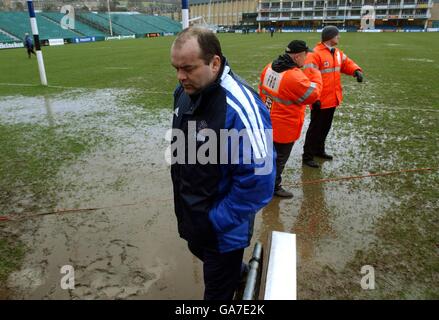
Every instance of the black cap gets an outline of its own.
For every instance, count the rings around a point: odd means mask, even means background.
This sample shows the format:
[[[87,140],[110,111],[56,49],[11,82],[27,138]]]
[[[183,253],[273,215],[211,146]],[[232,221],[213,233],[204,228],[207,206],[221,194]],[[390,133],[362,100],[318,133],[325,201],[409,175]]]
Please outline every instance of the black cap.
[[[331,26],[327,26],[322,29],[322,35],[321,33],[322,42],[323,42],[327,41],[333,38],[339,34],[339,30],[336,26],[332,26],[330,25]]]
[[[288,45],[285,51],[287,53],[299,53],[304,51],[308,52],[312,52],[312,50],[308,48],[305,41],[299,40],[292,40]]]

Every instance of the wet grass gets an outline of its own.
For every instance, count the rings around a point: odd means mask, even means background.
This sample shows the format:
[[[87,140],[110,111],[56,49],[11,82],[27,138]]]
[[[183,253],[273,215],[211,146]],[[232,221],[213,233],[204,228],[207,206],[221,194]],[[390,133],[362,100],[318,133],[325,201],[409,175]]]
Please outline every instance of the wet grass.
[[[91,147],[90,141],[87,136],[70,136],[63,132],[63,127],[46,127],[33,124],[2,125],[0,127],[0,141],[2,148],[0,156],[1,165],[0,170],[2,193],[0,197],[0,211],[7,214],[27,210],[33,210],[41,208],[39,204],[43,199],[48,209],[56,202],[56,190],[50,187],[53,183],[52,179],[57,173],[59,168],[67,162],[73,160],[80,154]]]
[[[327,172],[325,177],[350,175],[424,167],[438,167],[439,115],[439,34],[384,33],[380,34],[342,34],[341,48],[365,70],[366,82],[358,85],[351,77],[344,77],[345,105],[337,111],[329,145],[335,153],[343,157],[342,164]],[[374,192],[383,193],[395,200],[382,213],[368,232],[376,239],[365,249],[359,249],[343,270],[335,270],[329,264],[299,283],[301,288],[299,298],[416,298],[437,299],[439,285],[437,275],[439,271],[438,260],[439,249],[438,192],[439,181],[437,169],[427,173],[409,174],[376,179],[373,184]],[[176,84],[175,73],[169,62],[169,49],[173,38],[158,38],[105,42],[57,47],[47,47],[43,49],[49,83],[52,87],[46,88],[39,86],[36,59],[28,60],[23,50],[0,50],[0,99],[9,96],[38,96],[79,98],[85,91],[75,91],[68,88],[84,88],[86,92],[107,88],[130,89],[130,93],[118,98],[121,105],[129,106],[129,116],[119,118],[113,125],[138,126],[131,118],[144,118],[158,110],[171,108],[173,90]],[[107,112],[97,110],[85,121],[97,123],[95,127],[72,130],[81,120],[49,126],[40,123],[5,122],[0,109],[0,214],[36,210],[56,205],[56,182],[54,178],[62,166],[89,152],[99,143],[111,143],[107,136],[100,135],[100,126],[109,116]],[[281,53],[288,42],[295,38],[304,39],[311,45],[318,42],[319,34],[277,34],[273,39],[266,35],[227,35],[220,35],[224,52],[234,70],[256,88],[263,66]],[[6,237],[0,230],[0,281],[19,266],[23,252],[23,245]],[[361,266],[366,264],[375,266],[377,290],[365,291],[359,286]],[[348,185],[351,190],[367,191],[370,185],[360,181],[352,181]],[[109,188],[120,191],[126,182],[117,178]],[[350,137],[356,144],[346,144],[346,137]],[[344,140],[345,145],[338,145],[336,139]]]
[[[392,177],[378,178],[375,182],[375,190],[393,194],[394,197],[370,228],[366,226],[360,231],[367,235],[373,235],[373,241],[364,248],[357,249],[353,257],[342,269],[338,270],[330,264],[326,264],[317,272],[311,272],[299,267],[300,299],[437,299],[439,282],[437,276],[439,269],[439,263],[437,257],[439,253],[438,240],[438,230],[439,220],[437,215],[438,201],[438,196],[437,186],[439,182],[439,176],[433,172],[414,176],[410,174]],[[375,290],[363,290],[361,286],[361,280],[364,275],[361,271],[362,267],[367,265],[373,266],[375,274]],[[338,210],[330,210],[329,214],[330,218]],[[355,186],[350,186],[349,190],[355,190]],[[337,239],[332,240],[337,243]]]
[[[140,90],[133,99],[147,108],[162,107],[169,105],[173,97],[147,93],[152,91],[172,93],[176,84],[174,71],[170,65],[169,52],[173,37],[101,42],[86,44],[43,48],[48,80],[50,86],[77,87],[92,89],[103,88],[127,88]],[[437,87],[439,64],[439,35],[435,33],[417,34],[398,33],[368,34],[343,33],[340,47],[364,68],[366,77],[373,92],[365,87],[363,92],[355,92],[354,96],[347,95],[346,102],[354,102],[356,96],[363,95],[364,99],[375,104],[384,104],[392,108],[418,106],[422,108],[438,106],[439,94]],[[304,39],[311,45],[318,43],[319,34],[278,34],[273,39],[265,35],[220,35],[224,53],[228,58],[233,69],[250,83],[256,86],[260,72],[265,64],[282,52],[286,44],[294,38]],[[1,62],[0,84],[22,84],[39,85],[36,59],[27,59],[24,50],[3,50],[0,54]],[[23,87],[0,85],[0,96],[17,94],[30,95],[49,94],[59,92],[63,88]],[[400,94],[406,92],[411,94]]]
[[[20,266],[25,253],[25,249],[23,245],[18,243],[18,244],[13,242],[9,239],[0,239],[0,285],[4,284],[8,276],[11,272],[16,270]]]
[[[0,215],[11,215],[15,217],[32,212],[38,212],[44,210],[50,210],[55,207],[57,200],[57,185],[54,179],[60,167],[74,160],[79,155],[92,147],[90,139],[85,135],[77,137],[64,133],[62,126],[56,127],[48,127],[36,125],[21,124],[11,125],[0,124],[0,143],[1,147],[0,160]],[[24,245],[19,239],[18,230],[11,231],[6,224],[0,224],[0,288],[5,287],[5,282],[9,273],[18,269],[24,256]]]

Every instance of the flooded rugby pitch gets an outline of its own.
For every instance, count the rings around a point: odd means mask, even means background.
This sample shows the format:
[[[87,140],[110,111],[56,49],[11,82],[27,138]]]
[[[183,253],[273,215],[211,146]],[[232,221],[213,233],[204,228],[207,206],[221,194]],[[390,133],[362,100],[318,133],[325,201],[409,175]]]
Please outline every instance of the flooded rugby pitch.
[[[57,166],[53,173],[43,174],[44,190],[32,185],[12,184],[14,204],[6,208],[11,199],[2,198],[3,209],[11,220],[1,222],[2,233],[16,238],[26,247],[22,266],[9,275],[6,286],[11,298],[85,299],[114,298],[179,299],[202,297],[202,266],[189,253],[183,240],[178,238],[174,216],[169,168],[163,157],[168,144],[164,138],[172,117],[169,109],[151,112],[135,107],[128,108],[118,99],[129,92],[110,90],[99,90],[72,100],[63,96],[33,98],[15,97],[0,100],[2,123],[10,126],[37,127],[45,133],[31,143],[29,154],[47,152],[44,157],[62,157],[62,162],[40,164]],[[303,138],[296,144],[287,166],[284,184],[293,190],[295,198],[288,200],[274,199],[257,217],[253,240],[265,242],[270,231],[276,230],[296,233],[298,240],[298,295],[300,299],[315,298],[362,298],[395,297],[399,294],[408,294],[407,298],[424,297],[437,281],[433,263],[438,251],[438,247],[427,248],[429,237],[437,237],[437,188],[427,202],[420,192],[438,185],[437,171],[398,173],[393,175],[330,181],[318,181],[330,177],[335,178],[369,174],[368,167],[384,172],[408,168],[408,164],[400,164],[390,159],[386,168],[379,164],[380,158],[363,142],[367,139],[359,130],[355,136],[348,133],[343,123],[348,107],[340,110],[330,141],[331,148],[337,156],[334,161],[322,163],[321,170],[301,166],[300,157]],[[373,292],[365,292],[360,285],[362,264],[375,266],[377,289]],[[81,137],[81,151],[66,159],[56,144],[69,137]],[[75,269],[75,290],[62,290],[59,285],[62,265],[72,265]],[[407,248],[407,244],[422,251],[421,259]],[[52,135],[52,146],[45,145],[45,135]],[[357,162],[362,158],[370,160],[368,164]]]
[[[165,136],[172,119],[171,92],[157,85],[146,95],[162,107],[150,108],[129,99],[140,92],[138,88],[86,89],[68,89],[43,95],[0,95],[0,190],[0,298],[20,299],[200,299],[203,293],[202,264],[189,253],[185,241],[178,237],[169,168],[165,160],[165,151],[168,146]],[[320,170],[301,166],[304,133],[308,125],[308,113],[301,139],[296,143],[286,167],[284,185],[292,190],[294,198],[286,200],[275,199],[257,215],[252,243],[244,255],[249,259],[255,240],[266,244],[268,234],[274,230],[296,233],[297,237],[297,279],[298,299],[437,299],[439,295],[439,182],[438,167],[439,111],[437,101],[418,107],[401,95],[397,98],[398,106],[383,103],[379,91],[387,82],[377,74],[359,89],[351,78],[345,84],[346,101],[336,112],[333,127],[328,139],[328,152],[335,155],[334,161],[320,161]],[[60,288],[61,268],[69,264],[75,269],[75,290],[64,290]],[[375,269],[375,290],[361,289],[361,268],[367,264]],[[257,84],[257,72],[249,71],[241,64],[243,77],[251,78],[250,84]],[[373,92],[379,98],[369,99]],[[273,54],[265,52],[263,59]]]

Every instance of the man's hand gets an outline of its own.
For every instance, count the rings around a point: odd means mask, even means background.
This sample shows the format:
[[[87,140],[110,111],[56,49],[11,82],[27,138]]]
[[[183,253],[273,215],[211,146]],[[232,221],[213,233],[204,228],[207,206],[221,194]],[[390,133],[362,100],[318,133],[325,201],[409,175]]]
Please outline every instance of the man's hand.
[[[312,105],[312,110],[320,110],[321,108],[321,102],[322,101],[319,100],[315,101]]]
[[[354,73],[354,77],[358,80],[356,81],[360,83],[363,82],[363,75],[361,71],[360,70],[356,70]]]

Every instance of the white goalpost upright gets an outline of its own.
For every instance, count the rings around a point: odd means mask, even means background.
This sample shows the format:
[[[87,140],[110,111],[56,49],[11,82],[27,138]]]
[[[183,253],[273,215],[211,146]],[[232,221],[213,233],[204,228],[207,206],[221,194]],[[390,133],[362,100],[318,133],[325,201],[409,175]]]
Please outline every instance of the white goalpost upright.
[[[39,33],[36,18],[35,12],[32,0],[28,0],[27,2],[30,19],[30,22],[35,46],[39,72],[41,84],[45,86],[47,86],[48,85],[47,80],[44,63],[43,57],[40,44],[39,37]]]
[[[184,29],[189,27],[189,0],[182,0],[182,28]]]
[[[110,35],[113,36],[112,24],[111,15],[110,4],[109,0],[107,0],[108,17],[109,25]]]

